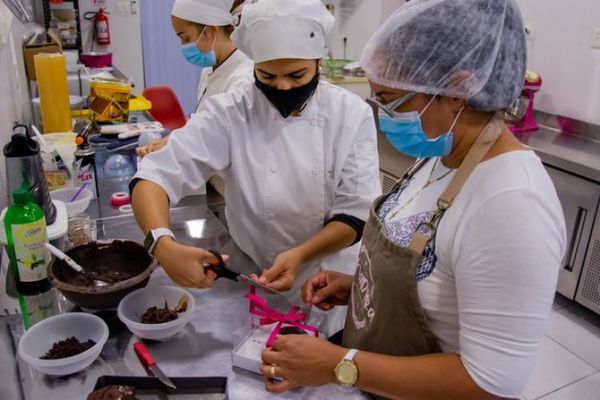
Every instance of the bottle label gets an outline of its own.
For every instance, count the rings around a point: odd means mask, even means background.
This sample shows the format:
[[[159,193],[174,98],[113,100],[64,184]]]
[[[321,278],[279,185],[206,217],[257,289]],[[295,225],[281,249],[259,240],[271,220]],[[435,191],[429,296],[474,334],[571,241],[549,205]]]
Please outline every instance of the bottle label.
[[[82,158],[76,161],[77,169],[76,182],[77,186],[81,186],[88,182],[88,188],[93,194],[93,198],[97,197],[95,189],[96,185],[95,179],[96,180],[95,172],[92,163],[84,163]]]
[[[14,243],[16,261],[20,282],[36,282],[47,278],[47,267],[51,259],[49,252],[45,246],[47,239],[46,227],[44,217],[32,223],[11,225],[11,229]]]

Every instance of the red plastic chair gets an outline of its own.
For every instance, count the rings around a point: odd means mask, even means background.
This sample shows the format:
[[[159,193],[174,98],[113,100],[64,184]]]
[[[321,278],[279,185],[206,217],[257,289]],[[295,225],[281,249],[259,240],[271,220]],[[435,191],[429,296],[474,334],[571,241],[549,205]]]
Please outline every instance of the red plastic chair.
[[[152,107],[148,112],[167,129],[171,132],[176,129],[183,127],[186,123],[187,119],[183,110],[174,92],[170,87],[164,86],[147,87],[143,92],[143,96],[152,102]]]

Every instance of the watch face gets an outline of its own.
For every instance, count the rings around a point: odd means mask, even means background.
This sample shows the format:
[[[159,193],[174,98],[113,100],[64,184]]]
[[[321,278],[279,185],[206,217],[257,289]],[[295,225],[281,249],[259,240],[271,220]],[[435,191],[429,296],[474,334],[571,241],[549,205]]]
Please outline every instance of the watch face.
[[[152,245],[153,241],[154,243],[154,238],[151,231],[149,231],[144,240],[144,248],[145,246],[146,250],[149,250]]]
[[[345,361],[338,366],[337,373],[337,379],[343,384],[352,385],[355,383],[357,376],[357,370],[355,366],[351,362]]]

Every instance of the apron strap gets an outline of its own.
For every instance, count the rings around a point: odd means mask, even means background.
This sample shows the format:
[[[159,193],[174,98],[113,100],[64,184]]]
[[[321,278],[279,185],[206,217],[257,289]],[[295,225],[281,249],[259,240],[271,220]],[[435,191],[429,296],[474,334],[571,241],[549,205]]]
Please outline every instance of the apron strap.
[[[452,204],[458,194],[479,163],[485,156],[503,132],[503,118],[501,113],[496,113],[477,138],[452,179],[442,194],[438,199],[437,205],[438,207],[429,222],[421,224],[417,228],[409,245],[409,249],[420,256],[427,245],[435,236],[439,221],[445,212]],[[426,233],[419,232],[423,227]]]

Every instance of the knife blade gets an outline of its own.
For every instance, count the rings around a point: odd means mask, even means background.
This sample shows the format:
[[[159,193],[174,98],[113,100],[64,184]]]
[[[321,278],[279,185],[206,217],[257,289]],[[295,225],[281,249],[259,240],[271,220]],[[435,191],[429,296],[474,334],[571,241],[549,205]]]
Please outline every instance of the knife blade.
[[[217,278],[224,278],[247,284],[247,285],[256,287],[265,290],[274,294],[283,295],[282,293],[263,284],[255,281],[250,277],[226,265],[220,253],[216,251],[209,250],[219,261],[218,265],[205,264],[205,269],[211,269],[217,274]]]
[[[149,369],[152,373],[157,378],[165,385],[173,389],[178,389],[174,384],[158,366],[152,355],[150,353],[144,343],[140,342],[136,342],[133,346],[135,351],[143,365]]]
[[[267,291],[273,294],[282,295],[283,295],[281,292],[269,287],[269,286],[263,284],[259,282],[254,281],[252,278],[242,273],[237,273],[239,274],[237,279],[235,279],[239,282],[242,282],[248,284],[249,286],[253,286]]]

